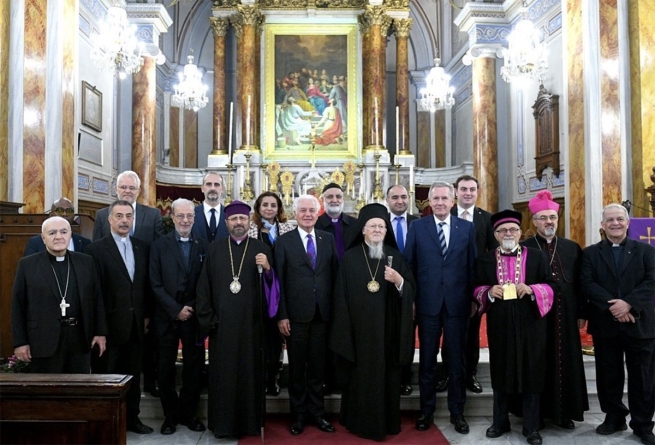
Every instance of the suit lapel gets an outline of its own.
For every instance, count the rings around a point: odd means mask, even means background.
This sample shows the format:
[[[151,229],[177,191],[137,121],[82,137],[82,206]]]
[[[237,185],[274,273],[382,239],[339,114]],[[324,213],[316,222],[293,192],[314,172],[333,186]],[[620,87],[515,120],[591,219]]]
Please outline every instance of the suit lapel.
[[[432,239],[437,247],[437,251],[441,257],[442,256],[439,238],[436,226],[435,217],[431,215],[430,217],[426,218],[426,222],[428,234]]]
[[[55,273],[51,264],[49,255],[47,250],[42,252],[42,259],[44,266],[44,270],[46,270],[46,281],[47,279],[49,289],[52,289],[52,294],[58,303],[61,301],[61,296],[59,293],[59,286],[55,277]]]
[[[119,251],[115,241],[111,235],[105,238],[107,251],[114,259],[115,263],[119,264],[119,267],[129,280],[130,279],[128,270],[121,254]]]
[[[134,227],[134,236],[136,236],[137,232],[137,231],[141,230],[139,229],[144,226],[144,221],[145,215],[144,206],[137,203],[136,206],[136,219]]]
[[[635,256],[636,247],[634,240],[628,239],[625,244],[623,256],[619,274],[620,277],[626,270],[626,269]]]
[[[601,258],[605,261],[609,269],[615,277],[617,277],[617,273],[614,266],[613,258],[611,250],[611,246],[605,241],[602,241],[600,247]]]

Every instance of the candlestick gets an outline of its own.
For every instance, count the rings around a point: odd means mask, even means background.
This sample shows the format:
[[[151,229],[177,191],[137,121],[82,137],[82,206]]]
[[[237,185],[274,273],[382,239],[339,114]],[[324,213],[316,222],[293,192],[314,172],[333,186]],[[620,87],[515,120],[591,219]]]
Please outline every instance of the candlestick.
[[[230,103],[229,125],[229,130],[228,151],[228,163],[231,164],[232,160],[232,147],[233,125],[233,102]]]
[[[413,191],[414,189],[414,167],[415,166],[411,165],[409,167],[409,181],[410,191]]]

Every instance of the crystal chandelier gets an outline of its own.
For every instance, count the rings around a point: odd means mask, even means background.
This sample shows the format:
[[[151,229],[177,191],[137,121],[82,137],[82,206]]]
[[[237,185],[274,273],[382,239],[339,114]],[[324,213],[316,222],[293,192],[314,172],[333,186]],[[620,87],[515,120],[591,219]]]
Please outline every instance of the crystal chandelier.
[[[174,93],[171,99],[172,106],[181,107],[196,112],[207,105],[208,101],[206,94],[208,87],[202,83],[203,74],[198,69],[194,63],[193,51],[187,58],[187,63],[184,68],[183,72],[178,73],[179,83],[174,86]]]
[[[507,83],[516,82],[522,84],[526,84],[531,83],[535,80],[541,81],[548,69],[545,47],[541,44],[539,31],[535,28],[533,23],[527,17],[527,4],[523,0],[523,5],[521,9],[522,19],[518,22],[509,36],[508,36],[509,48],[503,51],[504,65],[501,69],[501,76]]]
[[[94,35],[94,43],[91,57],[94,64],[100,68],[110,70],[121,79],[125,79],[127,75],[138,72],[143,64],[142,47],[136,36],[136,27],[128,23],[126,10],[121,7],[112,6],[108,9],[105,23],[101,27],[101,33]]]
[[[440,65],[440,58],[435,58],[435,65],[426,78],[426,86],[420,90],[420,102],[423,109],[432,112],[443,109],[449,109],[454,105],[455,101],[453,97],[454,88],[449,85],[450,77]]]

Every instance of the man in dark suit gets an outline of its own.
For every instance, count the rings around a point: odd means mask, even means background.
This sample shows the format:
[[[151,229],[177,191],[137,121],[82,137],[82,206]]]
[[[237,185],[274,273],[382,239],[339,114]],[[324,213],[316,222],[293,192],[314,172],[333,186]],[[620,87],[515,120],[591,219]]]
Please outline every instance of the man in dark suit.
[[[111,230],[110,234],[88,246],[86,252],[94,258],[100,281],[106,314],[108,330],[106,353],[93,362],[93,372],[100,374],[127,374],[132,376],[132,382],[127,394],[127,429],[140,434],[152,433],[152,429],[139,420],[141,359],[145,330],[149,322],[149,315],[152,308],[152,298],[148,276],[149,249],[147,244],[139,239],[129,235],[133,224],[133,208],[130,202],[118,200],[110,205],[108,221]]]
[[[335,280],[338,266],[336,248],[333,235],[314,229],[318,215],[319,201],[311,195],[303,195],[296,199],[294,206],[298,228],[278,237],[274,249],[275,267],[280,283],[280,299],[277,317],[279,330],[286,338],[289,361],[289,392],[292,420],[291,435],[302,434],[306,422],[311,422],[326,432],[334,432],[334,428],[325,418],[323,390],[326,348],[326,326],[330,319],[331,309],[332,287]]]
[[[158,356],[158,379],[161,403],[166,418],[161,428],[161,434],[174,434],[178,422],[194,431],[205,431],[205,426],[196,416],[200,395],[200,378],[204,357],[204,343],[198,344],[198,320],[195,315],[196,295],[196,287],[206,252],[207,240],[194,238],[191,233],[194,222],[194,206],[191,201],[181,198],[172,202],[172,214],[175,230],[154,242],[151,247],[149,267],[151,285],[155,298],[154,316],[151,324],[157,338]],[[176,362],[180,340],[183,355],[182,386],[178,395],[176,391]]]
[[[587,299],[588,331],[593,337],[595,351],[597,391],[601,408],[606,414],[604,422],[595,429],[598,434],[609,435],[627,428],[625,421],[627,414],[631,416],[630,427],[645,445],[655,443],[653,431],[653,417],[655,410],[655,314],[653,299],[655,292],[655,248],[648,244],[627,238],[627,232],[630,221],[627,210],[619,204],[610,204],[604,208],[601,225],[607,238],[583,250],[581,273],[581,287]],[[628,397],[629,409],[623,404],[624,372],[624,362],[628,375]]]
[[[67,250],[71,237],[71,230],[68,221],[60,217],[52,217],[43,222],[42,235],[46,250],[19,260],[12,293],[11,316],[12,340],[16,355],[22,362],[31,362],[31,371],[37,373],[75,373],[88,374],[90,370],[90,350],[97,345],[99,354],[104,354],[107,329],[102,298],[93,261],[89,256]]]
[[[117,196],[117,200],[127,201],[133,208],[133,225],[130,230],[130,236],[140,239],[149,246],[156,239],[164,235],[165,233],[162,223],[161,213],[158,209],[143,205],[136,202],[140,191],[140,179],[136,173],[128,170],[123,172],[117,177],[117,181],[115,189]],[[110,226],[108,221],[109,211],[109,207],[97,211],[94,225],[93,238],[94,242],[110,234]]]
[[[75,212],[73,204],[69,199],[62,197],[53,203],[50,210],[50,216],[58,216],[64,218],[71,224],[73,223]],[[36,235],[28,240],[23,257],[38,252],[46,250],[46,248],[41,235]],[[85,247],[91,242],[89,239],[77,234],[72,233],[72,239],[67,249],[71,251],[83,252]]]
[[[445,347],[449,352],[448,406],[450,413],[450,421],[460,434],[467,434],[470,428],[463,415],[466,398],[464,360],[464,351],[467,322],[472,309],[471,295],[473,278],[475,271],[476,248],[475,229],[472,223],[449,214],[454,202],[454,187],[448,182],[435,182],[430,188],[429,201],[434,215],[413,222],[408,232],[404,255],[416,278],[417,290],[415,305],[419,332],[420,348],[419,381],[421,414],[416,423],[416,428],[420,431],[427,430],[434,420],[433,415],[436,406],[437,356],[439,349],[439,339],[443,331],[445,335]]]
[[[223,203],[226,195],[222,176],[217,172],[209,171],[203,178],[203,182],[201,189],[205,197],[203,203],[195,207],[195,217],[192,232],[195,239],[203,239],[212,242],[217,239],[223,238],[229,236],[225,220],[224,207]]]
[[[133,221],[130,236],[140,239],[148,246],[156,239],[165,235],[160,210],[143,205],[136,202],[140,191],[140,179],[136,173],[128,170],[118,175],[115,189],[118,199],[130,203],[133,208]],[[143,347],[142,368],[144,380],[143,385],[145,391],[156,397],[160,395],[156,383],[156,347],[153,333],[149,332],[145,336]],[[99,209],[96,215],[93,236],[93,242],[110,235],[110,227],[108,221],[109,208]]]
[[[344,197],[342,187],[335,183],[330,183],[323,188],[322,197],[325,212],[318,219],[316,223],[316,229],[330,233],[334,236],[339,262],[342,258],[356,224],[356,219],[344,213]]]
[[[473,222],[476,232],[476,241],[477,255],[479,256],[498,247],[491,222],[491,213],[475,205],[478,196],[479,184],[477,179],[469,174],[458,177],[455,183],[455,192],[457,199],[457,203],[451,210],[451,215]],[[467,331],[465,357],[466,385],[469,390],[475,393],[480,393],[484,390],[476,377],[480,353],[480,331],[481,317],[476,310],[469,319]],[[437,385],[437,392],[447,390],[448,376],[448,353],[444,350],[442,354],[442,364]]]
[[[387,188],[386,198],[387,206],[390,212],[390,219],[399,252],[403,253],[408,229],[412,222],[420,218],[408,213],[409,195],[406,189],[403,185],[394,185]],[[413,373],[412,368],[413,363],[410,363],[402,367],[401,376],[401,395],[411,395],[413,391],[411,381]]]

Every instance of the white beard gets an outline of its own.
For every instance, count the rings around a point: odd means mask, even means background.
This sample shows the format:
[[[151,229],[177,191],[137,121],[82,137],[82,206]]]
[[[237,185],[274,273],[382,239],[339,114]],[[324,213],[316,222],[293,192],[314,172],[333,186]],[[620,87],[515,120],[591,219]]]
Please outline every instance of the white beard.
[[[380,259],[384,258],[384,252],[383,248],[384,246],[382,242],[375,244],[367,244],[369,248],[369,254],[371,258],[376,259]]]
[[[546,238],[550,238],[554,236],[556,232],[557,231],[553,228],[551,227],[544,229],[544,234]]]
[[[343,211],[344,205],[346,203],[343,203],[339,205],[332,205],[334,206],[327,205],[325,208],[326,213],[330,216],[334,218],[338,218],[339,216]]]
[[[512,251],[516,246],[516,241],[513,239],[509,240],[503,239],[501,245],[502,249],[505,251]]]

